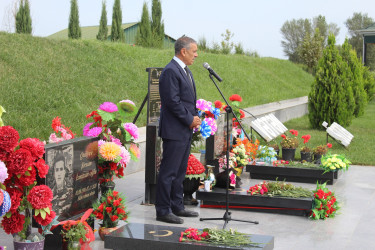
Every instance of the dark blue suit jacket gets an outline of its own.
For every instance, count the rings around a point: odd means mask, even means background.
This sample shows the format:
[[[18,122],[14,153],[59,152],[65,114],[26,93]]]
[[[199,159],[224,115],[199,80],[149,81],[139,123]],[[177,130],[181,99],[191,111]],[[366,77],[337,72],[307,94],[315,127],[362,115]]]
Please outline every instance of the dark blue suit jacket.
[[[187,75],[185,72],[176,61],[172,59],[170,63],[164,68],[159,79],[159,90],[161,101],[161,107],[159,127],[159,136],[164,139],[179,140],[188,140],[192,135],[192,131],[189,127],[193,121],[193,116],[197,116],[196,103],[196,93],[195,84],[192,74],[191,78],[194,86],[192,87]]]

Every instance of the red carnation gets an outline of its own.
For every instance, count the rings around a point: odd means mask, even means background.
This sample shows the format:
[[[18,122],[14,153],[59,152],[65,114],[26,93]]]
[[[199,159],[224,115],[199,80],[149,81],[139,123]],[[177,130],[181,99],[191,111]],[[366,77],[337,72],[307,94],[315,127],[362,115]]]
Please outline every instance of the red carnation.
[[[122,166],[118,171],[117,177],[121,178],[122,177],[124,176],[124,171],[123,173],[124,169]]]
[[[20,148],[22,148],[30,151],[31,154],[33,158],[33,160],[36,160],[43,157],[45,151],[43,142],[36,138],[26,138],[28,139],[21,140],[20,143]]]
[[[108,196],[107,198],[107,202],[110,204],[112,202],[113,198],[114,197]]]
[[[29,194],[27,197],[27,199],[30,203],[34,209],[40,209],[44,208],[49,207],[53,198],[53,194],[51,189],[48,186],[44,185],[38,185],[40,186],[35,186],[31,189]]]
[[[107,213],[111,213],[112,211],[112,207],[107,207],[106,210]]]
[[[327,147],[330,148],[332,148],[332,144],[331,143],[327,143]]]
[[[61,127],[61,118],[57,116],[58,117],[55,117],[52,121],[52,125],[51,125],[53,129],[56,133],[59,132],[59,127]]]
[[[45,162],[44,159],[39,159],[35,164],[36,169],[37,167],[38,173],[40,178],[45,178],[48,173],[49,167]]]
[[[237,94],[232,94],[234,95],[230,96],[229,100],[231,101],[235,101],[242,102],[242,97],[241,96]]]
[[[0,149],[0,160],[4,162],[6,162],[10,154],[10,153],[2,149]]]
[[[120,214],[125,214],[125,210],[119,207],[120,208],[117,208],[116,212],[117,210],[117,214],[122,215]]]
[[[16,212],[14,213],[12,213],[11,217],[7,218],[8,217],[3,217],[2,224],[2,226],[4,230],[7,234],[13,234],[22,231],[24,223],[25,223],[25,216]]]
[[[22,199],[22,192],[17,189],[13,188],[7,188],[7,190],[5,190],[9,193],[11,200],[11,207],[9,212],[14,213],[18,208]]]
[[[286,135],[284,134],[281,135],[282,138],[286,139]]]
[[[50,205],[49,209],[50,207],[50,214],[46,213],[46,215],[45,219],[42,218],[40,212],[36,217],[34,214],[34,219],[35,219],[37,223],[43,226],[45,226],[51,223],[54,218],[55,218],[56,214],[53,210],[52,212],[52,208]]]
[[[13,128],[14,127],[8,126],[3,126],[1,127],[0,128],[0,149],[4,150],[8,152],[9,152],[13,151],[18,144],[19,136],[18,131]]]
[[[300,137],[303,139],[304,139],[304,144],[308,142],[310,140],[311,136],[309,135],[304,135]]]
[[[245,117],[245,113],[241,110],[239,110],[239,111],[241,115],[240,114],[240,119],[243,119]]]
[[[20,186],[28,186],[32,184],[36,181],[36,171],[34,167],[33,166],[29,169],[31,170],[27,170],[28,174],[27,175],[25,174],[26,172],[20,176],[20,178],[15,180],[15,183],[19,185]]]
[[[25,149],[19,149],[10,154],[9,159],[7,166],[8,168],[8,172],[15,174],[24,174],[28,168],[32,165],[33,160],[30,151],[29,151]]]
[[[214,102],[215,108],[220,108],[218,109],[222,108],[222,102],[221,102],[218,100],[217,100]]]
[[[113,191],[113,196],[117,197],[116,196],[118,195],[118,191]]]
[[[119,206],[121,204],[119,200],[114,200],[113,205],[115,206]]]
[[[104,207],[104,203],[103,203],[101,204],[100,204],[98,208],[100,212],[103,212]]]
[[[110,217],[112,222],[116,221],[118,218],[118,216],[114,215]]]
[[[109,163],[110,167],[110,170],[114,170],[112,171],[117,170],[117,163],[111,162]]]

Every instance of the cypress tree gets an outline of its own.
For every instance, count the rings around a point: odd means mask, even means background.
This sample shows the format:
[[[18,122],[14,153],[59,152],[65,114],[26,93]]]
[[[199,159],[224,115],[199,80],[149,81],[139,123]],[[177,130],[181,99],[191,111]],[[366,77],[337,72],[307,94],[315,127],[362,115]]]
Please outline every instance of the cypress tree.
[[[20,5],[18,11],[16,15],[16,33],[32,34],[32,21],[30,16],[30,12],[29,1],[27,0],[21,0],[20,3]]]
[[[352,48],[347,39],[346,39],[341,49],[341,55],[344,61],[347,62],[350,71],[348,73],[349,78],[352,85],[353,94],[355,102],[354,115],[356,117],[363,115],[365,107],[367,103],[367,95],[364,88],[363,71],[363,66],[361,62],[357,57],[356,52]]]
[[[165,34],[164,33],[164,23],[162,20],[162,13],[161,4],[160,0],[153,0],[152,3],[152,20],[151,24],[152,40],[152,46],[156,48],[162,48],[163,46]]]
[[[125,40],[124,32],[121,26],[122,26],[122,13],[121,9],[120,0],[115,0],[113,8],[112,22],[111,33],[111,40],[114,41],[119,41],[124,42]]]
[[[319,61],[316,74],[315,79],[308,97],[309,101],[308,105],[310,122],[313,128],[320,129],[324,129],[321,125],[324,120],[330,124],[336,122],[345,127],[350,125],[352,120],[355,106],[352,88],[348,75],[349,68],[346,62],[344,62],[335,44],[335,38],[332,33],[328,38],[328,46],[324,49],[322,58]]]
[[[104,0],[102,3],[102,11],[101,15],[99,31],[97,35],[97,39],[103,41],[107,40],[108,33],[107,20],[106,4]]]
[[[136,40],[136,44],[145,47],[150,47],[151,45],[151,41],[152,37],[151,30],[150,20],[148,8],[146,2],[144,2],[142,13],[141,21],[139,25],[139,28],[137,32]]]
[[[71,0],[71,7],[69,20],[68,33],[68,37],[72,39],[77,39],[81,38],[81,31],[79,23],[79,16],[77,0]]]

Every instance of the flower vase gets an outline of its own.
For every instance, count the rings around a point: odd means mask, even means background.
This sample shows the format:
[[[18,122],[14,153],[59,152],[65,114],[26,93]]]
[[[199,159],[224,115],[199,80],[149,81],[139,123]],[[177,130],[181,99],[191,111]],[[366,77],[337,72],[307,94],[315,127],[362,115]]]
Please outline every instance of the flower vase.
[[[117,230],[117,227],[109,228],[103,227],[99,227],[99,235],[101,239],[102,240],[104,241],[106,235],[107,235],[116,230]]]
[[[80,241],[70,241],[69,240],[67,249],[70,250],[80,250],[81,248],[81,246]]]
[[[301,154],[301,162],[304,161],[308,162],[312,162],[312,156],[311,152],[300,152]]]
[[[115,183],[110,184],[102,183],[100,185],[101,194],[104,195],[108,190],[112,190],[113,191],[115,187]]]
[[[294,161],[295,154],[296,150],[294,147],[294,149],[288,148],[282,148],[282,159],[286,161]]]
[[[320,154],[314,154],[314,163],[320,165],[321,163],[321,159],[322,155]]]
[[[23,242],[13,241],[13,245],[15,250],[42,250],[44,249],[44,245],[45,239],[42,240],[37,242]]]
[[[192,194],[198,190],[200,183],[200,178],[185,178],[183,182],[183,188],[184,198],[183,196],[184,205],[196,205],[198,204],[197,200],[192,197]]]

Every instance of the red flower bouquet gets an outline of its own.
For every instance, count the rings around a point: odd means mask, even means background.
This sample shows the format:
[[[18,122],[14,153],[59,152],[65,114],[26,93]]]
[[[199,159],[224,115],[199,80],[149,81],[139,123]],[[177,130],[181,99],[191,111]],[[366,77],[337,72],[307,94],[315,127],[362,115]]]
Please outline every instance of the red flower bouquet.
[[[126,221],[129,213],[126,210],[125,203],[125,199],[120,193],[116,191],[108,190],[105,194],[101,196],[101,198],[93,203],[93,212],[91,216],[102,221],[100,225],[101,227],[110,228],[116,227],[121,220]]]
[[[31,225],[31,209],[34,209],[34,217],[37,222],[43,226],[47,225],[53,221],[55,214],[52,210],[52,190],[44,185],[36,186],[36,177],[44,178],[49,168],[42,159],[44,152],[44,144],[39,139],[33,138],[29,138],[22,140],[18,143],[19,135],[17,131],[10,126],[0,127],[0,152],[1,159],[6,165],[8,172],[8,177],[4,182],[4,187],[9,194],[11,199],[11,207],[4,217],[1,223],[5,232],[9,234],[17,234],[23,239],[27,239],[28,229]]]
[[[192,179],[193,178],[197,178],[203,179],[205,176],[205,168],[201,163],[194,155],[190,154],[188,161],[188,164],[185,177],[186,178]]]
[[[315,191],[314,192],[314,198],[313,208],[310,213],[310,218],[316,220],[330,218],[335,216],[339,207],[338,203],[335,196],[333,192],[329,191],[326,187],[326,183],[322,184],[317,183],[317,187]]]

